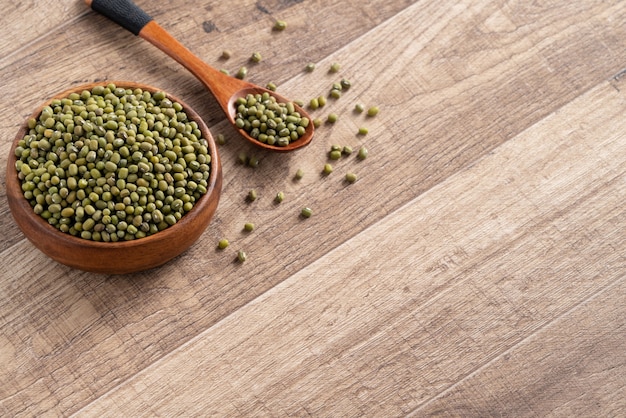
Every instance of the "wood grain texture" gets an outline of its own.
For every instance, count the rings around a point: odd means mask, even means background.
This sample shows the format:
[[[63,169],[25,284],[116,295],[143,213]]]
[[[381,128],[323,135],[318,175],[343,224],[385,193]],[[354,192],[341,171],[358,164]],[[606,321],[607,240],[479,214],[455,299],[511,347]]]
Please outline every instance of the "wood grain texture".
[[[603,362],[589,346],[592,341],[601,346],[611,360],[601,388],[617,403],[624,390],[624,355],[619,347],[624,341],[625,264],[623,246],[626,158],[623,135],[626,121],[615,116],[626,110],[625,98],[606,83],[500,147],[470,169],[453,176],[245,306],[80,412],[92,416],[107,414],[252,414],[260,410],[270,415],[363,416],[396,416],[412,411],[421,416],[420,407],[474,373],[498,372],[496,361],[519,348],[533,351],[528,342],[542,338],[570,339],[568,344],[578,350],[582,369],[587,361]],[[597,387],[593,373],[579,373],[563,364],[559,354],[538,350],[510,367],[509,376],[520,380],[502,406],[494,399],[482,410],[471,404],[457,407],[441,401],[441,409],[431,409],[434,415],[446,411],[452,415],[544,414],[555,410],[546,388],[557,392],[557,405],[585,393],[584,385]],[[498,379],[470,385],[477,394],[462,399],[476,403]],[[587,409],[594,415],[603,415],[621,404],[592,404]],[[594,326],[597,304],[608,304],[603,326]],[[370,255],[382,249],[387,254],[384,260]],[[562,328],[558,323],[571,321],[572,328]]]
[[[280,93],[305,100],[326,93],[336,78],[349,77],[354,86],[316,114],[340,113],[337,124],[321,126],[308,148],[287,157],[261,152],[238,139],[199,82],[159,51],[93,12],[75,11],[72,24],[43,26],[1,44],[0,73],[3,95],[22,98],[14,103],[1,102],[0,132],[0,167],[6,164],[10,143],[22,120],[47,97],[76,83],[104,79],[127,79],[159,86],[187,101],[205,120],[214,134],[225,133],[228,143],[219,149],[224,171],[223,193],[214,220],[194,247],[161,268],[121,277],[85,274],[53,263],[26,241],[10,217],[0,176],[0,257],[0,296],[0,383],[0,416],[70,415],[92,416],[136,411],[138,415],[198,414],[355,416],[446,415],[550,414],[564,416],[575,409],[593,416],[623,411],[623,354],[615,349],[624,344],[624,222],[625,172],[623,52],[626,46],[626,7],[619,1],[549,2],[478,1],[368,2],[361,4],[322,1],[138,2],[158,22],[208,63],[236,70],[257,49],[265,59],[249,69],[251,82],[277,81]],[[371,157],[361,163],[352,157],[337,162],[332,176],[319,175],[332,143],[368,147]],[[350,112],[356,102],[380,105],[381,113],[371,120]],[[237,163],[241,151],[261,158],[256,170]],[[281,34],[270,31],[274,18],[287,19],[290,28]],[[221,236],[232,240],[229,250],[220,254],[214,247]],[[304,204],[314,208],[313,218],[304,221],[297,215]],[[355,171],[360,179],[349,187],[342,179],[347,170]],[[240,247],[251,257],[243,266],[233,261]],[[253,205],[244,200],[249,189],[256,188],[260,197]],[[333,77],[325,69],[335,60],[343,70]],[[279,207],[271,201],[279,189],[287,196]],[[252,235],[241,232],[248,220],[258,225]],[[218,60],[225,47],[235,52],[230,61]],[[307,172],[301,182],[291,180],[297,167]],[[302,68],[312,60],[318,69],[307,75]],[[355,131],[366,124],[371,134],[360,138]],[[57,11],[51,17],[56,23],[68,17]]]

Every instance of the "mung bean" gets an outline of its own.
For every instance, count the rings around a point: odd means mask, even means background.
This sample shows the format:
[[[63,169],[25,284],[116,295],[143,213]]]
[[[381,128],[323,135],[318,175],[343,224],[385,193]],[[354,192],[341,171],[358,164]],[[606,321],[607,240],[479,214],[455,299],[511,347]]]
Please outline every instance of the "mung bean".
[[[280,191],[281,192],[278,192],[275,198],[275,202],[277,203],[281,203],[284,199],[284,192]]]
[[[309,218],[311,217],[313,212],[311,208],[307,207],[305,207],[301,209],[301,216],[305,218]]]
[[[228,239],[224,238],[223,238],[219,240],[218,244],[218,248],[220,249],[224,249],[228,247],[229,245],[230,244]]]
[[[259,53],[261,52],[253,52],[250,58],[251,61],[255,63],[258,63],[262,61],[262,55]]]
[[[247,254],[243,250],[239,250],[237,254],[237,260],[242,263],[246,261],[247,259]]]
[[[322,174],[323,173],[324,175],[328,175],[332,173],[333,172],[333,168],[331,164],[327,163],[323,166]]]
[[[241,67],[240,67],[235,76],[236,78],[240,79],[244,79],[247,75],[248,71],[247,67],[243,66]]]
[[[255,229],[255,225],[253,223],[249,222],[248,222],[244,224],[244,230],[248,232],[251,232]]]
[[[348,172],[345,177],[346,181],[350,183],[354,183],[357,179],[357,178],[356,174],[352,173],[353,172]]]
[[[359,159],[363,160],[367,158],[368,156],[368,150],[364,147],[362,146],[359,150],[357,156]]]
[[[287,23],[283,20],[276,20],[274,25],[273,28],[275,30],[281,31],[286,29],[287,25]]]
[[[379,112],[379,107],[375,106],[373,106],[369,108],[367,112],[367,116],[371,117],[376,116]]]

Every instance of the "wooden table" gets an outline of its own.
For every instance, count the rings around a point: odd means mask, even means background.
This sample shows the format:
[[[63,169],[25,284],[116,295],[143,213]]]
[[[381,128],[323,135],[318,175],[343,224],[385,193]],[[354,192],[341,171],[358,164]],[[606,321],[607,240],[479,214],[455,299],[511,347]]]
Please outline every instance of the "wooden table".
[[[87,8],[81,0],[27,0],[3,5],[0,72],[2,86],[0,220],[0,416],[377,416],[624,416],[626,409],[626,3],[618,1],[458,1],[454,0],[339,2],[325,1],[137,1],[149,14],[207,63],[234,71],[248,65],[250,82],[278,84],[278,92],[303,101],[328,93],[333,82],[349,78],[353,87],[313,114],[323,119],[333,111],[340,116],[335,124],[322,124],[309,148],[287,155],[265,153],[239,139],[219,108],[197,80],[157,49]],[[12,219],[6,202],[4,165],[19,124],[48,97],[72,85],[101,80],[130,80],[158,86],[190,103],[208,123],[213,135],[224,134],[228,142],[220,148],[225,182],[218,210],[208,229],[188,251],[162,267],[132,275],[112,276],[85,273],[53,262],[26,240]],[[370,157],[361,162],[353,155],[334,162],[331,176],[320,175],[331,144],[368,147]],[[352,109],[357,102],[381,108],[376,118],[355,114]],[[240,152],[261,159],[256,169],[238,163]],[[276,18],[289,23],[285,32],[271,31]],[[232,244],[225,252],[215,248],[222,236]],[[354,185],[343,181],[348,170],[359,175]],[[264,57],[258,65],[247,62],[254,50]],[[245,264],[234,261],[238,249],[248,252]],[[253,187],[260,197],[251,204],[244,198]],[[314,209],[309,220],[298,215],[304,205]],[[257,224],[252,234],[242,231],[245,221]],[[341,63],[340,73],[327,73],[332,62]],[[298,167],[306,172],[301,182],[292,180]],[[224,48],[234,52],[229,61],[219,59]],[[286,195],[282,204],[272,202],[278,190]],[[311,74],[303,70],[310,61],[318,65]],[[369,129],[368,135],[356,135],[362,125]]]

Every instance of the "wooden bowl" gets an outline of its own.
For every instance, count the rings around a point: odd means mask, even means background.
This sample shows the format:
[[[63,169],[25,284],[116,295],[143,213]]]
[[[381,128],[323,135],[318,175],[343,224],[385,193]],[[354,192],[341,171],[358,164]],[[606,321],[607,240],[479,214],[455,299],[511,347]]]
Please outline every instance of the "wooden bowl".
[[[167,94],[170,100],[180,102],[189,118],[197,123],[208,145],[208,149],[211,156],[210,171],[206,194],[196,201],[193,208],[172,226],[152,235],[130,241],[106,242],[91,241],[62,232],[35,213],[23,194],[15,166],[16,161],[15,150],[18,143],[28,133],[27,120],[20,128],[11,147],[6,170],[7,198],[12,215],[24,235],[40,250],[51,258],[62,264],[86,271],[113,274],[122,274],[146,270],[163,264],[182,253],[196,241],[207,227],[218,205],[222,184],[222,172],[216,145],[206,125],[196,112],[175,96]],[[91,90],[94,86],[107,84],[103,82],[77,86],[54,96],[33,113],[31,117],[38,118],[43,107],[56,98],[66,98],[70,93]],[[122,81],[114,82],[118,87],[137,88],[152,92],[161,90],[147,85]]]

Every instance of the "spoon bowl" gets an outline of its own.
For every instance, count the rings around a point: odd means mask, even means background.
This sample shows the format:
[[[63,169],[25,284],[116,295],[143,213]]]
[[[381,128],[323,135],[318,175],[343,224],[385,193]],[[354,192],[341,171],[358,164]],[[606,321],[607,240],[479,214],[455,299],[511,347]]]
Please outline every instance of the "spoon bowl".
[[[254,94],[266,92],[275,97],[278,102],[287,103],[288,99],[274,92],[249,82],[228,75],[207,64],[185,47],[140,8],[129,0],[84,0],[92,9],[102,14],[121,26],[149,42],[185,67],[211,92],[233,126],[246,139],[255,145],[271,151],[284,152],[294,151],[307,145],[311,142],[314,134],[314,127],[312,123],[308,125],[303,136],[285,146],[270,145],[257,140],[249,135],[246,131],[235,126],[235,117],[236,109],[234,104],[238,98],[243,97],[250,93]],[[304,117],[312,119],[304,109],[294,103],[296,110]]]

